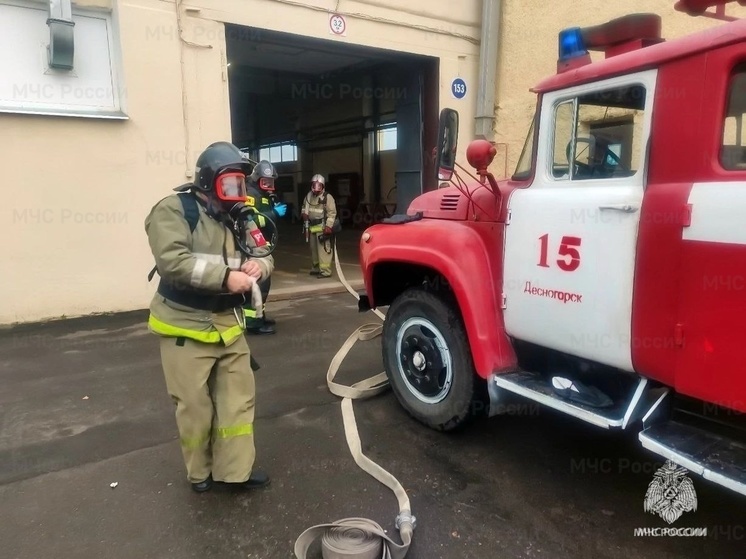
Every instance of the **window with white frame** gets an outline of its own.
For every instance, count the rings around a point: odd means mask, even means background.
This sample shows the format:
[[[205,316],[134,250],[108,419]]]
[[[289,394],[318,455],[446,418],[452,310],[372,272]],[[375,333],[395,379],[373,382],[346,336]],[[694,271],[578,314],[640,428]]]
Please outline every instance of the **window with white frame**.
[[[268,161],[272,163],[281,163],[294,162],[298,160],[297,145],[293,142],[286,142],[286,143],[264,146],[259,149],[259,159]]]
[[[22,0],[0,0],[0,112],[125,119],[124,90],[112,15],[111,11],[78,8],[73,3],[71,18],[74,24],[74,49],[73,68],[69,70],[50,67],[48,49],[50,43],[49,10],[49,4]]]
[[[628,177],[635,175],[642,165],[644,150],[642,145],[646,91],[643,85],[632,85],[596,92],[586,93],[557,105],[554,114],[554,148],[552,172],[556,179],[576,181],[580,180]]]

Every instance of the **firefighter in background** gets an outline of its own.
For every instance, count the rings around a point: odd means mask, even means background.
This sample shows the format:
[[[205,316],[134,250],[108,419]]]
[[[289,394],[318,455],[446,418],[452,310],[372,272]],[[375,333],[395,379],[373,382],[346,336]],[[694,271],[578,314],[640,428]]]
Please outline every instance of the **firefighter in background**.
[[[202,492],[211,488],[213,480],[241,489],[253,489],[269,484],[268,476],[255,468],[254,420],[255,408],[255,382],[249,347],[243,334],[245,325],[242,306],[254,283],[269,277],[275,265],[271,255],[249,258],[237,249],[241,239],[253,239],[250,235],[235,233],[237,208],[244,208],[246,197],[245,177],[250,170],[237,147],[227,142],[216,142],[207,147],[197,160],[194,182],[174,189],[180,191],[156,203],[145,220],[145,230],[161,281],[150,305],[149,330],[160,336],[160,353],[167,389],[176,405],[175,415],[188,479],[195,491]]]
[[[265,238],[269,239],[271,235],[267,228],[272,226],[264,219],[265,215],[276,222],[278,218],[284,217],[288,206],[284,203],[277,200],[274,183],[278,175],[273,165],[268,161],[262,160],[254,168],[248,179],[246,204],[264,215],[256,215],[257,226],[265,233]],[[274,334],[276,321],[267,317],[265,313],[266,307],[262,309],[262,317],[258,319],[256,311],[249,300],[244,307],[244,313],[246,317],[246,332],[253,335]],[[267,299],[271,286],[271,275],[259,282],[263,304]]]
[[[301,216],[303,221],[310,234],[309,242],[311,250],[312,264],[311,275],[315,275],[319,278],[327,278],[331,276],[331,266],[333,258],[333,250],[332,245],[334,234],[338,232],[339,226],[335,201],[333,197],[325,191],[325,179],[321,174],[315,174],[312,179],[311,191],[305,196]]]

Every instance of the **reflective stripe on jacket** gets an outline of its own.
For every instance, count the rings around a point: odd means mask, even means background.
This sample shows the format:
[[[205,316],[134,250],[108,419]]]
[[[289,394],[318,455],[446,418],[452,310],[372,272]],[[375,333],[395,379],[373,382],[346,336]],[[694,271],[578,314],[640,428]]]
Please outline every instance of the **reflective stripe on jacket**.
[[[322,223],[322,226],[332,227],[337,216],[337,212],[335,200],[329,193],[325,192],[320,196],[313,195],[313,192],[309,192],[304,199],[303,212],[307,214],[311,223],[315,220],[323,220],[324,216],[324,206],[322,203],[322,197],[326,196],[326,223]]]
[[[185,219],[181,202],[175,194],[164,198],[154,206],[145,221],[145,228],[159,274],[163,280],[176,288],[209,295],[228,292],[222,285],[228,270],[238,270],[246,258],[236,249],[233,235],[225,226],[207,215],[203,206],[199,204],[199,220],[193,234],[189,230],[189,226]],[[202,342],[231,344],[243,334],[243,327],[234,309],[218,312],[193,308],[170,300],[156,292],[151,302],[148,325],[151,332],[164,336],[189,338]],[[255,259],[262,271],[262,279],[266,279],[272,272],[274,265],[272,255]],[[237,306],[240,317],[244,312]],[[246,293],[246,300],[250,300],[250,294]],[[246,241],[254,241],[248,235]]]
[[[278,217],[274,211],[274,206],[269,195],[251,183],[247,183],[247,194],[246,205],[260,212],[276,222]],[[255,219],[258,226],[269,241],[271,231],[264,230],[269,224],[263,215],[256,215]]]

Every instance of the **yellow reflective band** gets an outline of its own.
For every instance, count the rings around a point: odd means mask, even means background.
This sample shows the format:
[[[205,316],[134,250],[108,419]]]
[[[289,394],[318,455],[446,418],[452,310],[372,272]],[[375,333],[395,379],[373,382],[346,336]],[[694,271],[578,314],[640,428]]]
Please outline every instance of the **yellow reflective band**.
[[[253,424],[245,424],[231,427],[215,428],[214,433],[215,437],[221,439],[225,439],[232,438],[240,436],[249,435],[253,435]]]
[[[261,216],[258,216],[259,225],[260,227],[264,227],[266,224],[265,218],[264,217],[260,215]]]
[[[260,200],[262,200],[262,204],[267,205],[269,205],[270,202],[268,198],[264,198],[264,197]]]
[[[250,196],[248,196],[246,200],[246,205],[251,206],[255,206],[255,201],[254,197]]]
[[[208,332],[185,329],[167,324],[157,319],[151,314],[148,321],[148,325],[154,333],[167,336],[180,337],[184,337],[207,343],[218,343],[223,336],[215,331]],[[234,328],[230,328],[226,333],[230,332]]]
[[[309,232],[314,233],[318,233],[323,231],[323,225],[314,225],[309,228]]]
[[[237,325],[228,329],[220,334],[220,336],[226,345],[235,339],[243,335],[244,329],[242,325]]]
[[[256,318],[256,310],[252,309],[246,309],[245,307],[244,311],[244,315],[249,318]]]
[[[199,448],[205,444],[210,440],[210,436],[209,432],[201,437],[185,438],[181,438],[180,441],[182,447],[189,450],[194,450]]]

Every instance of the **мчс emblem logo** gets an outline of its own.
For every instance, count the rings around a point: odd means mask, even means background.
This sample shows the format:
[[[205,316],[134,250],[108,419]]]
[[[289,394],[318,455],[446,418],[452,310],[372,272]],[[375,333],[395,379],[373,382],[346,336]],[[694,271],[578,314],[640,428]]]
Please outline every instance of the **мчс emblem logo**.
[[[670,525],[684,513],[697,509],[697,497],[692,480],[686,475],[688,470],[669,460],[654,474],[654,479],[650,483],[645,497],[644,508],[645,512],[657,514]]]

